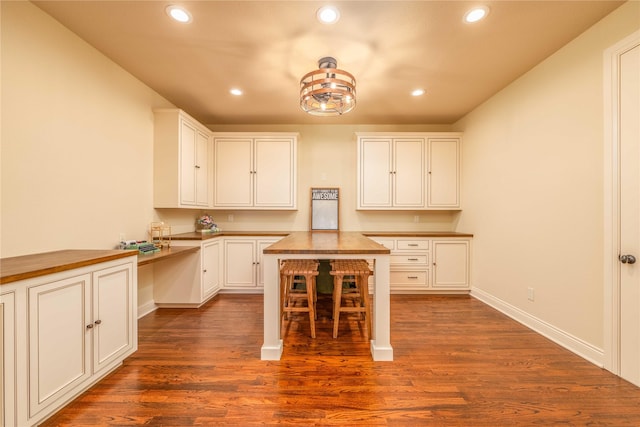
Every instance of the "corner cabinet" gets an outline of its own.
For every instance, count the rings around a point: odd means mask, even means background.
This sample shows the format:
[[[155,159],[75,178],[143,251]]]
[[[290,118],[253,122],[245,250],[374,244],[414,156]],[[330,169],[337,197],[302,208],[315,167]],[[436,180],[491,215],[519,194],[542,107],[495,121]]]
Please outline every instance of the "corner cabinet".
[[[225,209],[295,210],[297,206],[297,144],[298,134],[292,133],[213,133],[214,159],[214,196],[213,207]]]
[[[212,179],[211,160],[211,132],[205,127],[183,111],[178,109],[155,109],[154,114],[154,208],[206,208],[211,207],[211,187],[210,183]]]
[[[224,258],[225,262],[224,275],[224,282],[223,289],[226,291],[237,291],[249,293],[264,290],[263,255],[263,250],[267,247],[281,239],[281,237],[268,238],[262,237],[248,237],[230,237],[224,239]]]
[[[461,133],[396,133],[392,134],[372,133],[357,133],[357,210],[447,210],[460,208],[460,161]]]

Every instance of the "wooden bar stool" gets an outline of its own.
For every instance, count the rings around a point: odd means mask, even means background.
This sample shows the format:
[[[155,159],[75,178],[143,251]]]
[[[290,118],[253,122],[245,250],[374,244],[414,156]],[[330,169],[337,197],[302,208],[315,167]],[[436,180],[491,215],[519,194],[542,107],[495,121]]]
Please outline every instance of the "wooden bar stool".
[[[316,312],[316,276],[318,276],[318,262],[313,260],[296,259],[292,260],[286,260],[282,262],[280,270],[281,286],[281,311],[288,321],[288,313],[295,312],[308,312],[311,332],[311,337],[316,338],[315,320],[317,315]],[[306,305],[296,305],[297,301],[306,301]]]
[[[339,318],[341,312],[364,314],[367,325],[369,337],[371,337],[371,331],[372,323],[370,309],[368,299],[368,278],[372,273],[366,260],[335,260],[331,262],[331,274],[334,278],[333,303],[333,319],[334,323],[333,334],[334,339],[338,337]],[[346,281],[354,281],[356,287],[344,286]],[[352,301],[353,306],[348,306],[342,302]]]

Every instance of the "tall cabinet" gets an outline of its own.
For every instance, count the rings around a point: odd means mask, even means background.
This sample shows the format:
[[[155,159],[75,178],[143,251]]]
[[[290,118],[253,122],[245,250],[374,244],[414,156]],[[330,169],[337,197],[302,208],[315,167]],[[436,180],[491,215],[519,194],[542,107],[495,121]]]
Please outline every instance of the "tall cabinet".
[[[205,127],[183,111],[178,109],[155,109],[154,114],[154,208],[206,208],[211,206],[211,187],[210,183],[212,179],[211,142],[211,132]]]
[[[357,208],[361,210],[429,210],[460,209],[460,155],[461,133],[357,133]]]
[[[229,209],[262,209],[279,210],[296,209],[297,155],[297,144],[298,134],[292,133],[215,133],[213,137],[214,155],[214,207]]]

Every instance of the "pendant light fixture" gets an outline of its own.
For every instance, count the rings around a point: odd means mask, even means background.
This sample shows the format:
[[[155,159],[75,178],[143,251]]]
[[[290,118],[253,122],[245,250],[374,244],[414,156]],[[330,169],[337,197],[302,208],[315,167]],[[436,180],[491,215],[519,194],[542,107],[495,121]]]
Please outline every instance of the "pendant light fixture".
[[[343,70],[337,69],[337,62],[335,58],[331,57],[323,57],[318,62],[318,70],[310,72],[303,76],[300,82],[300,106],[306,112],[313,115],[322,116],[330,116],[341,115],[350,111],[356,106],[356,81],[354,76]]]

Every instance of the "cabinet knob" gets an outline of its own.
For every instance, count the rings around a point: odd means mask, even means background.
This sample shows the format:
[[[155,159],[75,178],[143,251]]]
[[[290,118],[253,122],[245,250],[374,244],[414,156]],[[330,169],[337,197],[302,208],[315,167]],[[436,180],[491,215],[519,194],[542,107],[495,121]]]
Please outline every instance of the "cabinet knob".
[[[624,264],[628,263],[629,264],[634,264],[636,261],[636,259],[634,255],[620,255],[619,258],[620,262]]]
[[[88,324],[87,326],[86,324],[86,329],[91,329],[93,328],[93,324]]]
[[[198,169],[201,167],[199,165],[195,165],[195,168]]]
[[[94,322],[97,326],[98,325],[102,323],[103,322],[99,319]]]
[[[208,271],[205,269],[203,269],[203,273],[206,273]]]

